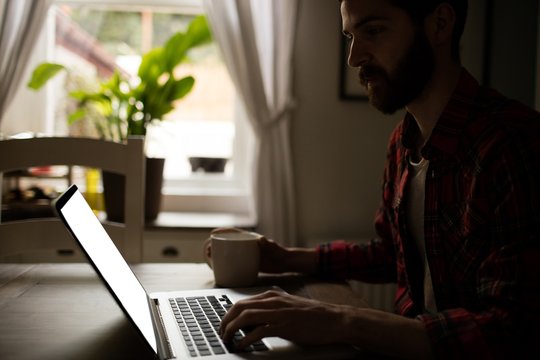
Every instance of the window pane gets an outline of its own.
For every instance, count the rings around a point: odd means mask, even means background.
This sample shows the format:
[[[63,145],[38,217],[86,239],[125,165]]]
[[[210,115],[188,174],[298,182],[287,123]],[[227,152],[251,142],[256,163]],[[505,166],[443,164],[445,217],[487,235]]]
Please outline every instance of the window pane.
[[[55,61],[67,66],[70,71],[65,82],[66,93],[62,94],[57,110],[59,125],[63,128],[69,114],[76,110],[77,103],[67,96],[67,92],[80,89],[97,89],[99,81],[110,77],[117,68],[124,76],[135,78],[142,54],[155,47],[162,46],[176,31],[184,31],[195,15],[177,13],[149,6],[144,8],[95,6],[91,5],[59,5],[57,9],[56,24]],[[224,174],[231,177],[233,173],[233,143],[235,139],[235,91],[215,44],[192,50],[189,62],[180,64],[175,71],[176,79],[192,74],[196,81],[193,90],[185,97],[177,102],[175,109],[165,116],[165,121],[158,122],[148,132],[148,155],[166,157],[165,177],[169,179],[180,179],[193,176],[190,158],[223,158],[228,159]],[[77,135],[98,135],[93,125],[99,114],[89,114],[85,120],[76,122],[70,131]]]

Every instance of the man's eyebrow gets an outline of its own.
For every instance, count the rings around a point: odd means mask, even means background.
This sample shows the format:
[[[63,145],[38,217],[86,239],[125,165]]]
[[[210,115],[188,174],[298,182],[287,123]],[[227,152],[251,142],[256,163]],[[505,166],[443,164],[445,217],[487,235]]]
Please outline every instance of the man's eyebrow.
[[[357,30],[364,26],[365,25],[375,21],[387,21],[388,19],[387,17],[375,15],[370,15],[372,16],[367,16],[362,18],[358,21],[352,24],[352,28],[351,31],[353,30]],[[345,29],[341,32],[346,36],[351,32]]]
[[[357,29],[361,27],[370,22],[377,21],[382,21],[387,20],[387,18],[383,16],[368,16],[366,17],[365,17],[356,22],[353,26],[353,28]]]
[[[388,20],[387,18],[383,16],[378,16],[374,15],[372,16],[367,16],[363,18],[355,24],[354,25],[355,28],[358,28],[363,26],[368,23],[373,21],[377,21]]]

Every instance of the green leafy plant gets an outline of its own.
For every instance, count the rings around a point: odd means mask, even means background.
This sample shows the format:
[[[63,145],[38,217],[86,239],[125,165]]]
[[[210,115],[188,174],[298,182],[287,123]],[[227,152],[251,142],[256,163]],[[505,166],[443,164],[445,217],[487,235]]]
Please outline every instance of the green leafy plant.
[[[147,127],[152,121],[161,121],[165,115],[174,109],[174,103],[188,94],[193,88],[195,80],[192,76],[187,76],[177,79],[174,74],[175,67],[188,60],[188,52],[192,49],[209,43],[212,39],[207,21],[204,16],[198,16],[191,21],[186,31],[176,33],[161,47],[155,48],[143,55],[137,74],[137,79],[125,79],[118,70],[108,79],[101,82],[97,91],[90,91],[79,89],[68,94],[78,102],[77,109],[69,115],[68,122],[72,123],[87,116],[90,112],[97,112],[105,118],[105,122],[93,121],[96,129],[102,138],[123,141],[130,135],[145,135]],[[42,63],[36,67],[27,86],[32,89],[37,90],[62,71],[69,71],[64,65],[55,63]]]

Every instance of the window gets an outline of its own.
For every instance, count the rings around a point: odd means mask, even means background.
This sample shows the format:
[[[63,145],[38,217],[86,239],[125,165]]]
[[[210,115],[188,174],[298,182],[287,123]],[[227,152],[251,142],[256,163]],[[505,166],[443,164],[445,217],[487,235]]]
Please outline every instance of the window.
[[[236,92],[215,43],[192,52],[192,61],[178,67],[178,72],[195,76],[196,84],[192,91],[178,103],[176,108],[147,132],[147,152],[149,156],[165,157],[164,210],[221,211],[250,212],[251,202],[249,174],[253,142],[253,136],[237,99]],[[52,99],[47,101],[48,111],[53,113],[55,134],[67,131],[67,115],[73,111],[75,105],[66,94],[73,89],[96,87],[96,79],[110,76],[116,68],[128,75],[136,75],[142,54],[155,47],[163,45],[168,38],[177,31],[185,30],[191,19],[203,12],[201,0],[186,0],[134,1],[120,0],[105,2],[88,0],[57,0],[50,11],[48,49],[47,60],[63,64],[71,71],[55,82]],[[88,135],[95,131],[90,124],[80,120],[69,130],[76,135]],[[204,171],[205,163],[214,168],[214,173],[208,167]],[[225,163],[222,171],[218,168]]]

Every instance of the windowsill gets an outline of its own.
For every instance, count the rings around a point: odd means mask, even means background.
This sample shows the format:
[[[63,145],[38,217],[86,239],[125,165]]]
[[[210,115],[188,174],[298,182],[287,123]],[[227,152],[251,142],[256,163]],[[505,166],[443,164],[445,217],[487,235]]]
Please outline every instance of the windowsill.
[[[255,219],[251,216],[239,214],[212,212],[179,212],[163,211],[159,213],[158,217],[155,221],[145,224],[145,230],[162,230],[185,229],[211,229],[219,227],[228,227],[251,228],[255,227]]]
[[[254,219],[254,207],[253,198],[250,192],[242,188],[233,186],[225,187],[201,186],[186,186],[184,187],[164,187],[162,190],[162,199],[161,210],[165,212],[182,213],[221,214],[235,214],[243,218]]]
[[[226,196],[230,197],[233,196],[240,197],[248,195],[246,191],[242,189],[231,187],[200,186],[193,186],[175,187],[165,186],[162,190],[162,195],[171,197],[194,196],[202,196],[215,197]]]

